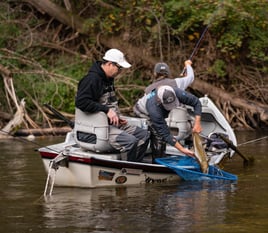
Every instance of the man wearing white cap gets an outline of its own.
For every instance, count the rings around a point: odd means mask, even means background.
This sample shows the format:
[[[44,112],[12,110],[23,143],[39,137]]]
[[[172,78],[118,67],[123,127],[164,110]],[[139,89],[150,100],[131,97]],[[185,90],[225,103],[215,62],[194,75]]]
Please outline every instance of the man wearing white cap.
[[[151,134],[151,144],[152,153],[153,157],[163,157],[165,149],[166,143],[167,143],[173,146],[184,154],[191,156],[194,156],[194,152],[188,149],[183,147],[171,133],[166,121],[165,118],[167,118],[171,110],[177,108],[181,104],[192,106],[194,110],[195,119],[194,124],[192,131],[195,132],[200,133],[202,129],[201,126],[201,118],[202,106],[199,99],[195,96],[179,88],[165,85],[158,87],[146,95],[139,99],[134,107],[134,111],[137,116],[149,119],[149,127]]]
[[[101,111],[107,114],[110,126],[109,127],[109,142],[115,149],[127,154],[127,161],[141,161],[146,151],[149,141],[149,132],[139,127],[129,125],[126,120],[120,118],[120,112],[115,92],[114,79],[120,72],[123,68],[127,68],[131,67],[120,50],[116,49],[110,49],[105,54],[102,61],[98,61],[93,64],[88,73],[79,83],[75,103],[76,107],[85,112],[94,113]]]

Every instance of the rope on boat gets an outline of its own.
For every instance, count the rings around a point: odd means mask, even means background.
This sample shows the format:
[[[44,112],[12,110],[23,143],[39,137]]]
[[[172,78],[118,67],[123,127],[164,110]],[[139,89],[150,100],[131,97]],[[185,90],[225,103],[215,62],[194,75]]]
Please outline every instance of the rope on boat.
[[[44,196],[48,196],[47,195],[51,196],[52,194],[53,189],[55,181],[56,173],[56,169],[52,168],[53,166],[53,161],[54,160],[50,161],[48,173],[46,183],[44,192]],[[50,173],[54,172],[53,173],[53,174]],[[49,193],[48,191],[49,188]]]
[[[67,156],[62,152],[55,157],[55,158],[49,162],[49,166],[47,178],[44,192],[44,196],[48,196],[47,195],[51,196],[52,194],[55,182],[56,174],[57,169],[58,171],[59,166],[68,166],[66,162],[67,160]]]

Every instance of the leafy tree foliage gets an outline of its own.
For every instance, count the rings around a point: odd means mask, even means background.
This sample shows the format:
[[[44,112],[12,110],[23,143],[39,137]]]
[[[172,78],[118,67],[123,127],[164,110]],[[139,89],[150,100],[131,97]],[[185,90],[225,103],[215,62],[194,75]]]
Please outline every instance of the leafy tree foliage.
[[[49,0],[67,12],[71,17],[75,16],[79,18],[85,31],[80,33],[71,25],[65,25],[56,18],[44,12],[40,12],[31,4],[31,0],[19,1],[2,1],[0,3],[0,50],[1,64],[11,71],[18,98],[26,97],[28,101],[26,107],[35,119],[45,124],[45,120],[40,112],[35,110],[43,103],[50,102],[56,107],[67,112],[72,113],[74,109],[74,99],[77,83],[87,71],[92,61],[99,59],[108,46],[104,44],[102,38],[114,38],[119,39],[139,50],[145,50],[148,55],[147,63],[143,57],[136,56],[132,59],[133,67],[133,73],[127,73],[124,79],[118,78],[117,83],[122,91],[120,98],[123,107],[130,108],[137,96],[141,94],[145,85],[152,81],[152,67],[155,61],[163,60],[168,63],[173,71],[182,68],[184,60],[188,59],[205,28],[209,29],[193,57],[194,65],[198,78],[229,91],[244,95],[248,98],[260,101],[267,104],[267,83],[268,39],[267,0],[179,0],[121,0],[115,1],[107,0],[97,1],[79,0]],[[0,104],[0,111],[9,111],[11,104],[7,101]],[[0,82],[0,98],[5,100],[4,83]],[[256,81],[255,72],[264,77],[260,82]],[[245,91],[250,85],[257,86],[256,90]],[[246,80],[240,77],[247,75]],[[127,86],[132,88],[123,88]]]

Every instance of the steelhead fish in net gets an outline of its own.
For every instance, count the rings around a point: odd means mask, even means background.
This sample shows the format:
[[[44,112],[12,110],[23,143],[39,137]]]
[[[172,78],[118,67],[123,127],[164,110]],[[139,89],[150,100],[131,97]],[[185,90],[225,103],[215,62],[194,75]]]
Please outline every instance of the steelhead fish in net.
[[[208,169],[209,165],[208,166],[208,161],[206,153],[202,144],[201,138],[200,138],[199,134],[194,132],[192,135],[193,136],[193,140],[194,150],[195,156],[201,168],[201,171],[204,173],[208,173]]]

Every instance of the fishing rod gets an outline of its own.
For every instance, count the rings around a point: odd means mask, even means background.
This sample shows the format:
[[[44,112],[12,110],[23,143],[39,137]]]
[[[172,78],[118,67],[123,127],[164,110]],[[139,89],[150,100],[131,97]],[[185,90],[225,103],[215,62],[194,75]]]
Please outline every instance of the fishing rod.
[[[189,58],[187,59],[192,61],[192,60],[198,49],[200,45],[200,44],[208,30],[210,25],[211,25],[211,23],[214,18],[218,12],[221,7],[223,3],[221,2],[218,7],[217,11],[215,11],[213,15],[211,17],[207,25],[203,31],[193,50]],[[185,66],[183,70],[180,75],[180,76],[184,76],[186,72],[186,68]]]
[[[6,131],[2,129],[0,129],[0,131],[4,133],[4,135],[7,135],[13,138],[14,139],[18,140],[22,142],[25,142],[33,144],[39,147],[44,147],[48,149],[57,153],[61,153],[58,151],[53,149],[38,143],[33,141],[31,138],[31,140],[26,137],[26,138],[19,136],[15,136]]]
[[[73,129],[74,127],[74,122],[68,119],[54,108],[50,105],[46,103],[43,105],[50,110],[55,116],[64,121]]]
[[[200,44],[209,28],[210,24],[208,24],[203,31],[193,50],[189,58],[187,59],[189,60],[193,61],[192,60],[198,49],[200,45]],[[184,76],[186,72],[186,68],[185,66],[183,70],[180,75],[180,76]]]
[[[233,142],[223,135],[224,134],[218,133],[219,138],[223,140],[227,145],[230,148],[234,151],[242,158],[244,162],[244,166],[247,166],[253,164],[254,160],[252,156],[248,157],[241,152],[238,148],[238,147],[233,144]]]
[[[6,135],[11,136],[13,138],[23,142],[31,143],[39,147],[44,147],[48,149],[57,153],[61,153],[58,151],[48,147],[35,142],[31,139],[29,137],[25,138],[19,136],[15,136],[6,131],[2,129],[0,129],[0,131]],[[55,109],[50,105],[48,104],[44,104],[44,106],[48,108],[55,116],[64,121],[72,128],[74,128],[74,122],[68,119]]]
[[[217,137],[221,139],[222,141],[226,143],[227,147],[231,149],[235,152],[243,159],[244,165],[245,166],[252,165],[254,162],[254,158],[252,156],[248,157],[241,152],[238,148],[238,145],[234,145],[232,141],[228,139],[229,138],[224,135],[225,134],[220,133],[216,133]],[[212,140],[212,139],[202,134],[200,136],[207,140]],[[253,140],[252,141],[253,143]]]
[[[197,48],[198,50],[200,44],[204,37],[206,33],[207,32],[210,25],[208,24],[203,31],[193,50],[188,60],[192,60],[193,57],[197,51]]]
[[[243,158],[246,163],[253,163],[254,160],[253,157],[245,157],[237,147],[239,146],[240,148],[240,146],[256,142],[261,140],[266,139],[268,138],[268,136],[266,136],[259,138],[251,140],[241,143],[236,146],[229,140],[228,140],[221,135],[219,133],[220,138],[226,142],[228,146],[236,152]]]

